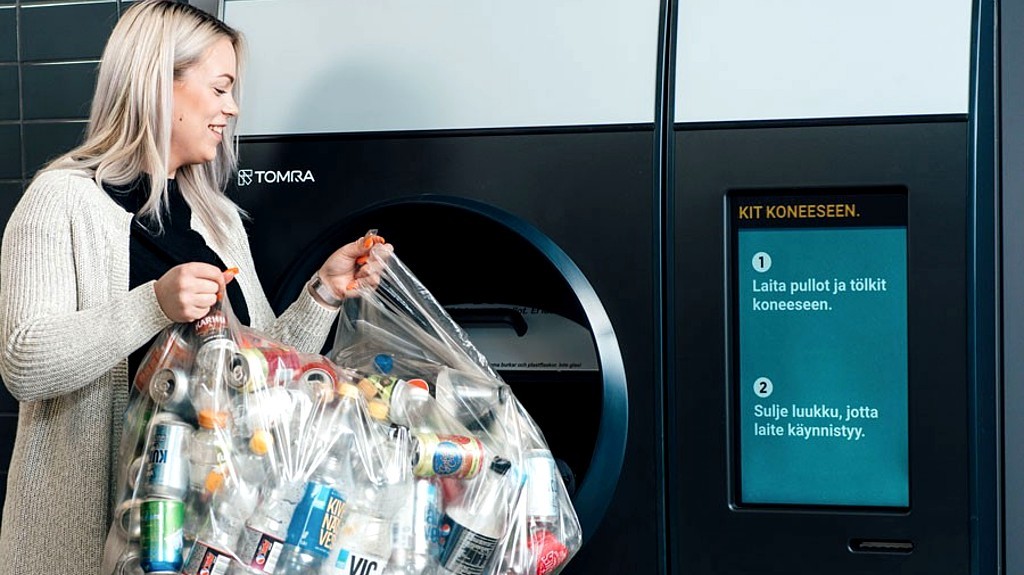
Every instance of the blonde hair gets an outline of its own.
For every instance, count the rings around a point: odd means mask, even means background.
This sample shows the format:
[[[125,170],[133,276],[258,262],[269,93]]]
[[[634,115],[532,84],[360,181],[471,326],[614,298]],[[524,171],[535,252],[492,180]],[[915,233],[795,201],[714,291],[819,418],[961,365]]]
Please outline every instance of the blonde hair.
[[[97,184],[126,185],[146,173],[150,178],[149,197],[137,215],[151,220],[162,231],[161,215],[167,204],[167,180],[172,120],[174,80],[199,61],[218,41],[228,38],[234,47],[238,69],[232,91],[236,102],[240,101],[241,69],[244,46],[241,34],[211,15],[193,6],[169,0],[142,0],[125,12],[111,34],[102,56],[87,131],[83,143],[43,169],[80,169],[90,174]],[[181,166],[176,171],[178,186],[184,198],[219,246],[229,243],[221,224],[242,210],[222,193],[237,165],[234,117],[229,119],[215,159],[207,163]]]

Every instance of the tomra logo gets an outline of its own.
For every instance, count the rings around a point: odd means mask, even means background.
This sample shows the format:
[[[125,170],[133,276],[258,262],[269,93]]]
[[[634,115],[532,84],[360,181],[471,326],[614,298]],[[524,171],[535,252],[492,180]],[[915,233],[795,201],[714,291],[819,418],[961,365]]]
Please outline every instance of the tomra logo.
[[[316,180],[311,170],[265,170],[239,169],[237,175],[237,186],[246,186],[254,184],[314,183]]]

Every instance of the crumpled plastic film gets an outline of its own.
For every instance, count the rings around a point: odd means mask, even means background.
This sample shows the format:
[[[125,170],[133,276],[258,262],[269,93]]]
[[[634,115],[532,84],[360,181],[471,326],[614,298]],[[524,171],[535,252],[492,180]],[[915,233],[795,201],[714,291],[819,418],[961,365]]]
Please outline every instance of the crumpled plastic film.
[[[359,297],[345,301],[330,359],[359,373],[358,386],[377,420],[407,428],[412,439],[412,474],[415,479],[410,502],[398,515],[413,524],[427,516],[417,496],[437,507],[436,532],[405,539],[390,566],[397,573],[436,573],[444,575],[545,575],[560,572],[583,543],[579,522],[541,429],[460,327],[396,255],[374,247],[369,258],[380,270],[380,285],[363,289]],[[415,552],[417,546],[431,548],[429,554]]]

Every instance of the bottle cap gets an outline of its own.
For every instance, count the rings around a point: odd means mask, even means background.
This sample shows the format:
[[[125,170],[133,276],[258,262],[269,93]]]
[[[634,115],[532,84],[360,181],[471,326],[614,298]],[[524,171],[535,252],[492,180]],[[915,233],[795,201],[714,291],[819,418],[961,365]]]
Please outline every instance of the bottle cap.
[[[355,398],[359,397],[360,393],[360,389],[356,386],[348,383],[339,383],[337,391],[340,396],[344,398]]]
[[[510,461],[499,456],[496,456],[492,461],[490,468],[498,474],[503,475],[507,473],[511,467],[511,463]]]
[[[217,492],[223,484],[225,480],[225,475],[223,470],[218,467],[210,471],[205,478],[205,486],[206,492],[212,494]]]
[[[208,429],[223,428],[227,426],[228,418],[228,413],[224,411],[219,411],[210,409],[199,410],[198,417],[198,422],[201,427]]]
[[[367,405],[369,414],[372,418],[381,421],[388,419],[389,407],[387,403],[377,398],[374,398],[369,401]]]
[[[254,454],[262,456],[268,453],[273,442],[273,438],[269,431],[262,429],[258,429],[254,431],[249,443],[250,448]]]
[[[389,439],[402,441],[409,439],[409,429],[407,426],[396,423],[391,423],[389,427]]]
[[[358,388],[363,394],[367,399],[375,398],[378,392],[377,388],[372,380],[368,378],[362,378],[358,383]]]
[[[380,373],[385,374],[390,373],[393,367],[393,359],[390,355],[384,354],[378,354],[373,358],[374,365]]]
[[[406,380],[406,383],[413,388],[417,388],[423,390],[429,394],[430,390],[428,383],[425,380],[417,378]]]

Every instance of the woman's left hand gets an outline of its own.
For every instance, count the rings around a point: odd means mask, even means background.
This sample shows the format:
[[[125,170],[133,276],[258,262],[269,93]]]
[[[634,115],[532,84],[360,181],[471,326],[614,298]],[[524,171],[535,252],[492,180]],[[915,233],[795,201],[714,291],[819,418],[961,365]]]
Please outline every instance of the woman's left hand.
[[[371,233],[357,240],[343,246],[330,255],[318,271],[321,281],[328,286],[338,299],[353,296],[358,289],[379,285],[381,271],[387,258],[394,248],[381,237]],[[375,246],[380,246],[375,252],[375,256],[370,258],[370,252]]]

